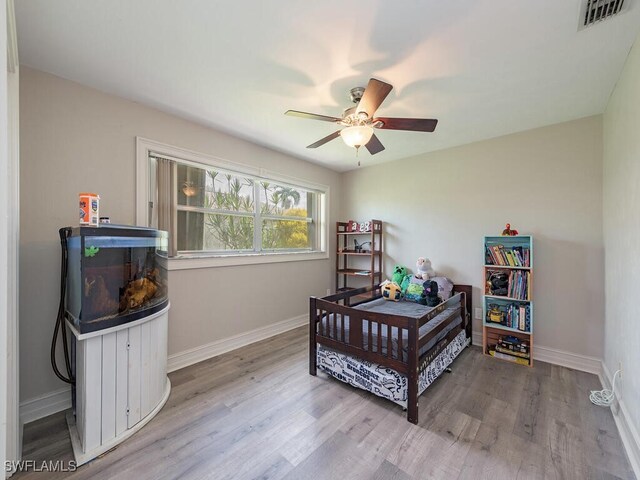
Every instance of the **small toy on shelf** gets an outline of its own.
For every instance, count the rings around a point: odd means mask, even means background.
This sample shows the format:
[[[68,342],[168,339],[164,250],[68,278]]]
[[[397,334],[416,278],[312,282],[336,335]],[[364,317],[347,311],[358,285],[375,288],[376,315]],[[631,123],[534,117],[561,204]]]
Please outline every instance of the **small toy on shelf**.
[[[352,220],[348,221],[346,232],[368,233],[372,231],[372,225],[371,221],[359,222]]]
[[[354,245],[354,251],[357,253],[363,253],[371,251],[364,248],[368,245],[371,246],[371,242],[369,241],[361,243],[359,243],[355,238],[353,239]]]
[[[509,336],[499,337],[497,347],[501,348],[496,350],[503,349],[507,351],[506,353],[514,352],[519,354],[523,354],[528,356],[529,352],[529,347],[526,341],[522,340],[517,337],[509,335]]]
[[[360,222],[358,226],[358,231],[361,233],[367,233],[371,232],[371,227],[372,229],[371,223],[370,221],[366,221],[364,222]]]
[[[507,223],[506,226],[507,227],[503,230],[501,235],[504,236],[516,236],[519,234],[517,230],[513,229],[511,229],[511,227],[510,223]]]
[[[415,276],[420,279],[427,280],[435,276],[435,272],[432,267],[430,260],[424,257],[418,257],[416,265],[416,272]]]
[[[496,323],[502,324],[505,323],[505,313],[501,310],[497,304],[490,304],[487,313],[487,322]]]
[[[487,280],[487,289],[485,294],[490,295],[507,296],[508,292],[509,284],[509,274],[502,271],[494,271],[489,273]]]

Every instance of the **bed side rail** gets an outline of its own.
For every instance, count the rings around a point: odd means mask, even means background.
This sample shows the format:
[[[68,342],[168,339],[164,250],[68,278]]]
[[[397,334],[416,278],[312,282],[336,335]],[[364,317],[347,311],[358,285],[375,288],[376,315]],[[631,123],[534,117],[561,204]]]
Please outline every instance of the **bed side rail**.
[[[446,301],[440,304],[418,320],[419,327],[421,327],[431,320],[445,311],[448,311],[447,317],[437,326],[427,333],[419,337],[418,342],[419,349],[426,345],[430,340],[436,336],[443,330],[458,316],[462,316],[463,321],[462,323],[463,329],[465,322],[465,297],[463,293],[459,293],[454,295]]]
[[[409,353],[417,347],[417,335],[416,320],[409,317],[384,314],[376,312],[370,312],[352,308],[329,301],[327,297],[321,299],[312,297],[310,303],[310,336],[313,340],[312,352],[315,352],[315,343],[320,343],[332,349],[353,355],[375,363],[391,367],[401,373],[406,373],[409,365],[403,358],[403,350],[408,347]],[[348,333],[345,327],[348,316]],[[394,338],[397,342],[394,346]]]
[[[460,325],[460,327],[455,328],[450,332],[442,339],[426,352],[419,357],[418,364],[418,371],[422,372],[455,338],[463,330]]]

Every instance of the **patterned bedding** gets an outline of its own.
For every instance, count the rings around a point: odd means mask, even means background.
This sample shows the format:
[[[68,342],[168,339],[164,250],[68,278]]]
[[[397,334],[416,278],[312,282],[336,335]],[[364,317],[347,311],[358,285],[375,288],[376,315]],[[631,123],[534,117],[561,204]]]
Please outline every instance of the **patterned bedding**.
[[[388,399],[407,409],[408,390],[407,385],[407,377],[392,369],[333,350],[322,345],[318,345],[317,352],[317,365],[321,370],[334,377],[353,386],[369,391],[381,397]],[[422,393],[446,369],[468,344],[466,333],[463,329],[435,358],[429,365],[420,372],[418,394]]]
[[[381,298],[353,307],[355,309],[387,314],[400,315],[415,318],[420,318],[434,308],[407,301],[390,302]],[[441,331],[424,346],[420,350],[419,355],[423,354],[429,350],[451,331],[462,323],[462,316],[458,315]],[[447,318],[455,308],[450,308],[444,310],[439,314],[420,328],[419,333],[420,337],[430,332]],[[341,340],[341,318],[337,317],[337,332],[333,327],[333,313],[322,319],[324,329],[328,332],[330,338]],[[398,341],[398,329],[394,327],[392,331],[392,343],[393,355],[397,357]],[[403,329],[403,361],[407,361],[408,349],[408,332]],[[387,332],[385,326],[381,329],[382,345],[382,353],[386,355],[387,345]],[[368,322],[363,322],[363,340],[365,348],[368,347]],[[377,346],[377,323],[372,321],[372,344]],[[344,316],[345,341],[349,340],[349,316]]]

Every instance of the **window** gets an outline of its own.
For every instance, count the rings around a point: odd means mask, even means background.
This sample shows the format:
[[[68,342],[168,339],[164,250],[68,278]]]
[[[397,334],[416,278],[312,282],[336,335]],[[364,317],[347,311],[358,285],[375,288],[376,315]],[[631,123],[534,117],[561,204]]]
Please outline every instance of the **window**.
[[[294,186],[232,173],[211,168],[200,168],[184,164],[177,164],[177,250],[181,255],[199,252],[234,253],[292,251],[312,251],[316,249],[317,202],[318,192]]]
[[[327,188],[299,181],[242,165],[236,168],[228,162],[216,162],[206,158],[207,163],[194,161],[190,158],[182,158],[147,149],[146,158],[148,197],[147,225],[171,231],[174,241],[169,256],[179,259],[213,257],[254,257],[249,263],[260,263],[255,257],[278,257],[277,261],[298,259],[327,258],[325,218]],[[139,158],[138,171],[144,174]],[[139,200],[138,214],[142,211]],[[321,257],[312,255],[322,253]]]

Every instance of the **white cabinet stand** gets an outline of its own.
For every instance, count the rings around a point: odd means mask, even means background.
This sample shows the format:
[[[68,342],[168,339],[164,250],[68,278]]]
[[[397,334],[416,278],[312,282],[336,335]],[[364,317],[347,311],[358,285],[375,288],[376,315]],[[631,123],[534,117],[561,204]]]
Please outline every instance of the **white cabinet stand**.
[[[79,466],[108,451],[132,435],[146,424],[157,414],[167,401],[171,386],[167,374],[167,356],[168,306],[161,311],[144,318],[120,326],[80,335],[72,324],[68,323],[76,342],[76,391],[75,414],[69,413],[67,418],[75,458]]]

